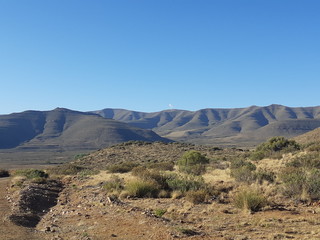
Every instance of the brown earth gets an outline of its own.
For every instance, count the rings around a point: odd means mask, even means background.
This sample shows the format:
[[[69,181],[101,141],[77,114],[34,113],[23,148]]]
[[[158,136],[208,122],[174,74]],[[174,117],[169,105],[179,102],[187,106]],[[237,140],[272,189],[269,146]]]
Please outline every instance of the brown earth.
[[[42,240],[43,238],[41,233],[37,233],[32,229],[17,226],[10,221],[8,219],[9,214],[11,214],[11,204],[8,202],[7,197],[7,188],[10,182],[10,178],[0,178],[0,208],[1,216],[0,229],[0,233],[1,239],[6,240]]]
[[[211,200],[204,204],[194,205],[184,199],[127,199],[115,200],[109,199],[99,183],[93,186],[95,176],[89,179],[81,180],[74,178],[68,178],[69,185],[61,194],[58,205],[54,207],[37,226],[37,230],[46,232],[45,239],[74,239],[97,240],[110,239],[133,240],[145,240],[154,239],[158,240],[177,239],[202,239],[233,240],[250,239],[254,240],[265,239],[289,239],[310,240],[320,239],[320,208],[318,204],[310,205],[286,205],[274,207],[269,207],[260,212],[250,214],[236,208],[230,203],[230,198],[222,202]],[[157,209],[166,209],[167,211],[161,218],[157,217],[153,212]]]
[[[119,199],[114,199],[103,189],[103,185],[112,175],[105,170],[106,166],[115,163],[130,161],[137,161],[143,163],[170,161],[175,161],[184,152],[192,149],[200,151],[212,159],[217,159],[224,163],[236,156],[247,153],[236,149],[220,150],[213,148],[182,144],[163,144],[159,143],[147,144],[137,143],[133,144],[123,144],[98,151],[78,161],[77,164],[101,170],[99,174],[88,176],[65,176],[62,180],[65,187],[58,198],[58,202],[43,218],[35,228],[36,232],[17,227],[6,221],[0,229],[4,232],[4,236],[11,236],[6,239],[86,240],[103,240],[107,239],[138,240],[205,239],[222,240],[266,240],[286,239],[309,240],[320,239],[320,202],[315,202],[311,204],[294,202],[284,198],[277,198],[277,185],[262,184],[258,186],[262,188],[269,199],[269,204],[262,211],[252,214],[236,208],[232,202],[235,189],[240,186],[230,175],[230,169],[223,167],[219,168],[211,166],[203,177],[206,182],[222,193],[218,198],[213,198],[202,204],[192,204],[184,198],[177,199],[169,198],[129,198],[120,195]],[[266,168],[278,171],[291,156],[290,154],[279,160],[265,159],[255,163],[258,168]],[[1,209],[5,214],[9,212],[9,205],[3,197],[1,203]],[[114,175],[127,181],[135,177],[128,173]],[[8,180],[1,180],[1,197],[4,196]],[[160,209],[167,210],[162,217],[158,217],[155,212]],[[30,238],[20,238],[25,235]],[[249,187],[258,187],[254,184]]]

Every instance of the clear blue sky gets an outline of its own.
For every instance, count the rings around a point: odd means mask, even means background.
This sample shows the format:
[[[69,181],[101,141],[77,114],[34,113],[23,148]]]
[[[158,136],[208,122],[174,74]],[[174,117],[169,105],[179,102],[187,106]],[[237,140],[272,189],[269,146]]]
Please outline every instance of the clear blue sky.
[[[96,110],[106,108],[122,108],[150,112],[173,108],[191,110],[206,108],[223,108],[246,107],[253,105],[264,106],[275,103],[290,106],[319,106],[320,77],[320,0],[103,0],[0,0],[0,99],[1,103],[0,114],[30,110],[51,110],[59,106],[82,111]]]

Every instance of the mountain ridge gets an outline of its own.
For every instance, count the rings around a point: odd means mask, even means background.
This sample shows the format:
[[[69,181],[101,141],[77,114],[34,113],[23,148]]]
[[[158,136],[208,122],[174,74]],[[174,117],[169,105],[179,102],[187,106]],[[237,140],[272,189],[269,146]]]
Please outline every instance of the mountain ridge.
[[[156,141],[169,141],[166,139],[162,138],[152,131],[145,129],[139,129],[128,125],[128,124],[111,119],[104,118],[97,114],[89,112],[83,112],[75,111],[64,108],[57,108],[50,111],[36,111],[32,110],[0,116],[0,148],[3,149],[17,148],[24,149],[52,148],[57,149],[96,149],[109,146],[114,144],[131,140]]]
[[[281,105],[274,104],[262,107],[252,105],[246,108],[207,108],[194,111],[172,109],[149,113],[119,109],[107,108],[93,112],[105,117],[125,122],[132,126],[147,129],[151,129],[161,136],[178,141],[184,141],[202,144],[219,144],[223,143],[229,145],[254,145],[265,140],[270,137],[274,136],[283,135],[286,137],[294,137],[312,130],[320,126],[320,106],[310,107],[289,107]]]

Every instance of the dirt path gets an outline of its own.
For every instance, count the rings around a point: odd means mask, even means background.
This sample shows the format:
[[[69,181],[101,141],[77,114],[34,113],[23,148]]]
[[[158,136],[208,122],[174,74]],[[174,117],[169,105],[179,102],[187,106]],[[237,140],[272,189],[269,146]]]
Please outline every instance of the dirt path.
[[[1,239],[8,240],[41,240],[42,238],[35,233],[34,234],[33,230],[17,226],[12,223],[6,218],[10,212],[10,205],[6,199],[6,188],[9,183],[10,178],[0,178],[0,229],[0,233]]]

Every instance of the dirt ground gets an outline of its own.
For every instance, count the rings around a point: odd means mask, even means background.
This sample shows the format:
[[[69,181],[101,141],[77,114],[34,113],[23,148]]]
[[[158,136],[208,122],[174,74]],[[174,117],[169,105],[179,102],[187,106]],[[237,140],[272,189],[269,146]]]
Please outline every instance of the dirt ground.
[[[320,207],[316,205],[290,205],[275,209],[268,208],[254,214],[250,214],[236,208],[230,203],[220,203],[213,201],[208,203],[195,205],[183,199],[171,199],[167,198],[157,199],[148,198],[144,199],[122,199],[118,201],[110,201],[99,184],[93,185],[93,179],[80,180],[70,179],[69,185],[61,194],[58,205],[54,207],[37,226],[37,230],[45,234],[43,239],[65,239],[102,240],[106,239],[141,240],[196,239],[237,240],[288,239],[311,240],[320,239]],[[155,209],[164,209],[168,211],[160,218],[154,215]]]
[[[35,230],[17,226],[10,222],[7,218],[10,213],[11,209],[11,205],[10,204],[7,200],[7,193],[6,189],[8,185],[10,182],[10,178],[0,178],[0,211],[1,215],[0,226],[0,239],[5,240],[42,240],[43,238],[42,234],[40,233],[35,232]]]

